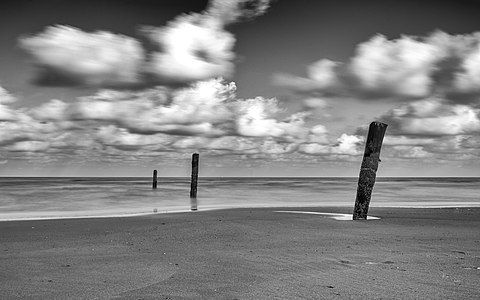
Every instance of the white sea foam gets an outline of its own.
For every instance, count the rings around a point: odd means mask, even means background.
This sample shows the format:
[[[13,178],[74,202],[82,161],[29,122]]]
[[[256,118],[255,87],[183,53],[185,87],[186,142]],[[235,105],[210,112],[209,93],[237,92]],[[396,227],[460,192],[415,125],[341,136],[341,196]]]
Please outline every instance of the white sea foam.
[[[276,211],[274,212],[281,213],[289,213],[306,214],[319,215],[326,216],[333,219],[338,220],[346,221],[353,220],[353,216],[352,214],[332,213],[316,212],[306,211]],[[367,220],[377,220],[381,219],[379,217],[371,216],[367,216]]]

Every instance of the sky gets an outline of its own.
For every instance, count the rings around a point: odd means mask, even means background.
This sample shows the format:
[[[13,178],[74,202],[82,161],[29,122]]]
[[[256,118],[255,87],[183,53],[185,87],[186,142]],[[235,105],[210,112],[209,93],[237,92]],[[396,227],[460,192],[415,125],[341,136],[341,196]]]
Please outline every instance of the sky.
[[[472,0],[447,1],[339,0],[161,0],[41,0],[2,0],[0,4],[0,176],[150,176],[153,169],[157,169],[160,176],[189,176],[192,152],[200,152],[200,176],[358,176],[369,122],[378,121],[388,124],[377,176],[480,176],[480,35],[478,17],[480,2]]]

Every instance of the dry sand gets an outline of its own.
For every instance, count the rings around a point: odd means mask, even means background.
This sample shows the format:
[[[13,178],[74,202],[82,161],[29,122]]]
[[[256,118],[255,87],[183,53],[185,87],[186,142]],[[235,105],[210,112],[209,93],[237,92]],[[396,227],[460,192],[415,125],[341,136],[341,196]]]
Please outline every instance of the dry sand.
[[[337,221],[321,215],[280,213],[274,211],[282,209],[260,208],[154,215],[141,217],[119,218],[0,222],[0,299],[106,299],[361,299],[480,299],[480,208],[440,209],[401,209],[371,208],[370,214],[383,219],[368,221]],[[285,210],[350,213],[351,208],[320,208],[284,209]]]

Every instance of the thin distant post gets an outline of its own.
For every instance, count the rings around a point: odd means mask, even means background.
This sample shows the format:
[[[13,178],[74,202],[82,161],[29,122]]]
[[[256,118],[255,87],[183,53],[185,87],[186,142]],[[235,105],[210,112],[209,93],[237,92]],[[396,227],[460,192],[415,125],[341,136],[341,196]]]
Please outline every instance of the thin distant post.
[[[198,173],[199,153],[194,153],[192,156],[192,163],[191,184],[190,196],[191,202],[191,210],[196,212],[197,208],[197,193]]]
[[[365,150],[359,176],[355,205],[353,213],[353,220],[366,220],[368,212],[372,192],[375,182],[378,166],[381,147],[387,126],[388,125],[380,122],[372,122],[370,125],[365,146]]]
[[[157,189],[157,170],[154,170],[153,173],[152,185],[152,189]]]

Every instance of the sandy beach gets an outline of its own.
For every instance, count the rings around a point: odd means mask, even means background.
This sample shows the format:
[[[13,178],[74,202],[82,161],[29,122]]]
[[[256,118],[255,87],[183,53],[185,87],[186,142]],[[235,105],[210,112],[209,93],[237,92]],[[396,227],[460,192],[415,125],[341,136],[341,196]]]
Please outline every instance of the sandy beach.
[[[277,299],[480,299],[480,208],[407,209],[395,208],[372,208],[369,214],[382,219],[367,221],[337,221],[326,216],[311,214],[281,213],[275,211],[290,210],[333,213],[351,213],[351,208],[267,208],[202,211],[191,213],[159,214],[138,217],[0,222],[0,299],[9,299]]]

